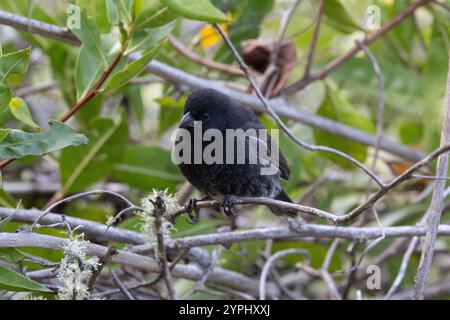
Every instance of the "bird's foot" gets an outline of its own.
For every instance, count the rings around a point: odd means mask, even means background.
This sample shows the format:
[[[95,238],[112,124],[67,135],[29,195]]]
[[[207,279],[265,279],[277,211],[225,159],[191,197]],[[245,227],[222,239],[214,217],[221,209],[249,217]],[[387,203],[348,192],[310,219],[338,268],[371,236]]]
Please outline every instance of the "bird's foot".
[[[200,218],[199,212],[199,208],[197,206],[197,202],[200,201],[194,198],[192,199],[190,199],[185,205],[185,210],[188,216],[188,218],[186,218],[186,221],[190,224],[196,224],[199,222]]]
[[[289,227],[290,230],[298,233],[302,233],[304,229],[305,223],[305,222],[302,218],[298,217],[294,217],[286,216],[286,217]]]
[[[226,195],[221,205],[226,216],[233,216],[237,215],[239,211],[236,206],[237,204],[237,200],[235,196],[229,195],[227,197]]]

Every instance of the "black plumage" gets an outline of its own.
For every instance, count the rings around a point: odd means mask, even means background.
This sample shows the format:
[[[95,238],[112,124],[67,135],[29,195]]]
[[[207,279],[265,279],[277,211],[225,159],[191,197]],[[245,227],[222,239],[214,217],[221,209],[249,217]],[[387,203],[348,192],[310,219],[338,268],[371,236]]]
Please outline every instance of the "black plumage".
[[[200,164],[194,164],[194,152],[191,153],[191,162],[178,164],[181,172],[192,185],[202,192],[211,197],[227,202],[232,202],[233,197],[239,196],[248,197],[268,197],[288,202],[292,202],[281,186],[280,179],[288,180],[290,176],[290,168],[285,158],[277,146],[276,147],[279,152],[278,161],[274,161],[267,154],[271,155],[270,135],[267,140],[261,139],[259,135],[254,139],[259,148],[263,143],[270,151],[265,153],[256,148],[258,162],[251,164],[249,160],[251,149],[247,147],[252,142],[251,138],[245,138],[246,151],[244,164],[237,164],[237,154],[236,149],[227,148],[226,129],[253,129],[257,130],[265,128],[255,114],[227,96],[213,89],[201,89],[192,93],[186,101],[183,118],[179,127],[188,130],[191,134],[191,145],[194,146],[194,121],[201,121],[203,134],[207,129],[217,129],[223,134],[223,154],[233,152],[234,161],[232,164],[222,163],[205,164],[203,160]],[[261,175],[261,167],[276,166],[275,174]],[[271,211],[278,215],[286,214],[291,215],[295,213],[276,207],[270,207]],[[210,142],[204,140],[201,144],[202,153]],[[225,213],[230,214],[223,205]],[[268,158],[273,162],[268,163]]]

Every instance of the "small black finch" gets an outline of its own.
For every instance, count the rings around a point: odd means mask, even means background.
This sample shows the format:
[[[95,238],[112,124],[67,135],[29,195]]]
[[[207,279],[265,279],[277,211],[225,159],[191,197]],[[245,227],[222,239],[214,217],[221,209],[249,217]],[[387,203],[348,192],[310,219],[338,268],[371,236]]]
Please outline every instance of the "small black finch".
[[[272,159],[270,149],[270,136],[266,139],[259,139],[259,134],[253,141],[258,147],[257,149],[247,148],[251,143],[252,139],[247,137],[245,141],[246,150],[244,163],[238,161],[237,150],[238,144],[234,138],[235,148],[227,148],[227,138],[226,129],[241,129],[245,130],[252,129],[258,130],[265,129],[255,114],[227,96],[213,89],[201,89],[192,93],[186,101],[183,118],[178,128],[189,130],[192,148],[189,156],[190,161],[178,164],[182,173],[191,184],[209,197],[222,201],[225,214],[230,215],[235,214],[234,207],[236,197],[268,197],[287,202],[292,202],[280,184],[280,179],[288,180],[290,176],[290,169],[286,160],[277,146],[279,160],[271,161],[269,165],[276,168],[271,174],[261,174],[261,169],[268,166],[268,159]],[[201,121],[201,135],[208,129],[217,129],[223,135],[223,161],[218,163],[205,162],[202,156],[201,162],[194,163],[194,139],[201,147],[196,149],[197,154],[204,151],[207,146],[213,142],[216,138],[207,139],[199,137],[194,137],[194,129],[200,125],[197,121]],[[269,210],[278,215],[295,215],[295,212],[271,206]],[[249,161],[251,154],[248,152],[257,152],[257,162]],[[225,159],[230,152],[234,152],[231,163]],[[177,137],[176,145],[182,141]],[[261,148],[262,144],[267,149]]]

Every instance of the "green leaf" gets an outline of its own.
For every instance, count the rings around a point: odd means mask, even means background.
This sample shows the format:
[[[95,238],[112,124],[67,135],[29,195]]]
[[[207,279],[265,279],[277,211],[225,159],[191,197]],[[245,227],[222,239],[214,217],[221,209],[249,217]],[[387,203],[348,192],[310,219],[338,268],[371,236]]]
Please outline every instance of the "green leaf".
[[[77,0],[76,4],[80,7],[87,8],[89,12],[92,16],[96,24],[101,32],[106,33],[111,30],[111,26],[109,22],[107,10],[107,5],[106,1],[102,0],[93,1],[89,0]]]
[[[402,123],[399,128],[399,134],[400,140],[402,144],[413,144],[418,143],[421,141],[423,134],[423,124],[418,122],[405,122],[407,123]]]
[[[341,3],[340,1],[336,0],[326,0],[324,6],[323,13],[326,18],[326,22],[332,26],[340,31],[345,32],[352,32],[356,29],[361,29]]]
[[[70,146],[76,146],[87,143],[87,139],[84,135],[76,133],[72,128],[60,122],[51,119],[50,124],[50,130],[42,133],[29,133],[18,130],[11,130],[7,136],[0,142],[0,160],[12,158],[21,158],[28,155],[41,155]]]
[[[85,9],[82,9],[80,17],[80,28],[74,28],[72,31],[79,39],[87,49],[93,53],[104,63],[104,67],[107,66],[107,61],[104,52],[102,51],[101,42],[100,31],[95,23],[92,19],[88,18],[87,13]]]
[[[4,219],[0,221],[0,231],[11,221],[14,216],[16,212],[16,210],[14,210],[11,214]],[[17,207],[19,207],[20,203],[20,201],[18,205]]]
[[[141,85],[129,85],[126,90],[126,101],[129,101],[129,106],[132,113],[132,117],[138,125],[140,133],[142,138],[144,137],[144,121],[145,109],[142,98],[141,93]]]
[[[372,132],[374,130],[372,122],[364,115],[341,96],[340,96],[336,90],[329,85],[327,87],[327,97],[317,112],[317,114],[339,122],[365,131]],[[331,147],[346,153],[361,162],[364,162],[367,154],[367,146],[360,144],[356,142],[352,142],[347,139],[328,133],[318,130],[314,130],[314,137],[317,144]],[[328,158],[342,166],[348,168],[354,168],[354,165],[350,163],[346,160],[336,155],[328,153],[321,153],[323,156]]]
[[[184,106],[186,100],[184,99],[174,100],[173,97],[165,97],[163,98],[156,99],[160,106],[160,117],[158,129],[158,137],[162,134],[168,129],[174,125],[179,122],[183,114],[183,110]]]
[[[105,0],[106,2],[106,7],[108,20],[110,24],[114,25],[118,25],[119,21],[119,15],[120,15],[117,7],[113,0]]]
[[[114,75],[108,85],[107,89],[111,90],[115,90],[126,84],[129,81],[142,72],[159,51],[166,42],[160,42],[158,45],[148,52],[140,57],[140,58],[132,62],[126,66],[120,71]]]
[[[0,129],[0,142],[4,140],[9,134],[11,131],[11,129]]]
[[[130,146],[124,152],[123,161],[115,165],[112,174],[114,178],[131,186],[139,188],[143,190],[149,191],[154,188],[159,189],[169,188],[170,191],[176,191],[176,185],[185,180],[181,175],[178,169],[171,159],[171,152],[157,147],[135,146]]]
[[[265,17],[272,11],[274,4],[274,0],[260,0],[256,1],[252,0],[241,0],[230,4],[231,13],[233,17],[233,21],[228,25],[228,34],[231,41],[239,48],[241,42],[247,39],[255,39],[259,37],[261,25]],[[215,54],[215,60],[231,63],[234,59],[230,51],[226,45],[223,42]]]
[[[5,107],[7,107],[13,95],[13,93],[11,89],[5,86],[1,85],[0,86],[0,114],[1,114],[8,109]]]
[[[96,119],[90,123],[90,127],[93,128],[92,133],[88,134],[90,144],[76,148],[69,148],[65,149],[61,152],[60,165],[62,193],[66,193],[70,191],[76,191],[84,188],[108,175],[112,169],[114,163],[120,160],[123,154],[123,148],[128,136],[128,131],[126,117],[122,116],[114,120],[110,119]]]
[[[12,263],[16,263],[22,260],[25,256],[22,252],[15,248],[0,248],[0,259],[2,259],[8,261]]]
[[[133,52],[137,52],[145,54],[150,50],[157,46],[160,41],[165,38],[170,34],[174,27],[174,23],[169,23],[164,26],[147,30],[141,30],[134,32],[131,38],[126,54]]]
[[[11,100],[9,105],[10,109],[10,110],[14,117],[21,122],[35,129],[39,129],[40,128],[33,120],[28,106],[24,100],[20,98],[16,97],[12,99]]]
[[[198,0],[194,1],[190,0],[161,0],[161,2],[174,12],[180,15],[189,19],[204,21],[212,23],[219,22],[228,22],[228,19],[225,14],[218,9],[207,0]]]
[[[150,28],[160,27],[164,25],[177,18],[177,15],[166,6],[162,4],[159,0],[149,0],[151,1],[146,1],[145,6],[139,14],[135,20],[134,25],[135,30]]]
[[[104,70],[103,60],[86,46],[82,45],[79,51],[77,60],[75,68],[75,81],[77,96],[78,100],[85,96],[88,91],[94,86],[96,82],[100,77]]]
[[[28,67],[31,50],[29,47],[25,49],[0,56],[0,84],[4,83],[9,77],[22,76],[26,71]]]
[[[50,289],[40,284],[39,283],[28,278],[19,273],[4,266],[0,265],[0,288],[10,291],[17,291],[21,292],[28,291],[49,292],[53,292]]]

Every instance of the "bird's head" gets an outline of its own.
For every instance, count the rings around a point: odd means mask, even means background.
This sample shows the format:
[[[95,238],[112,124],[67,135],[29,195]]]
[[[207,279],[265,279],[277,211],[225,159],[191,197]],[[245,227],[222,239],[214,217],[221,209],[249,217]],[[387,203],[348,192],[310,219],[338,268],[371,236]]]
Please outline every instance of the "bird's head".
[[[184,110],[184,114],[179,127],[187,129],[193,128],[195,121],[201,121],[203,129],[216,128],[220,129],[222,128],[226,128],[227,122],[227,115],[230,110],[231,101],[229,97],[213,89],[201,89],[193,92],[189,97],[186,102]]]

